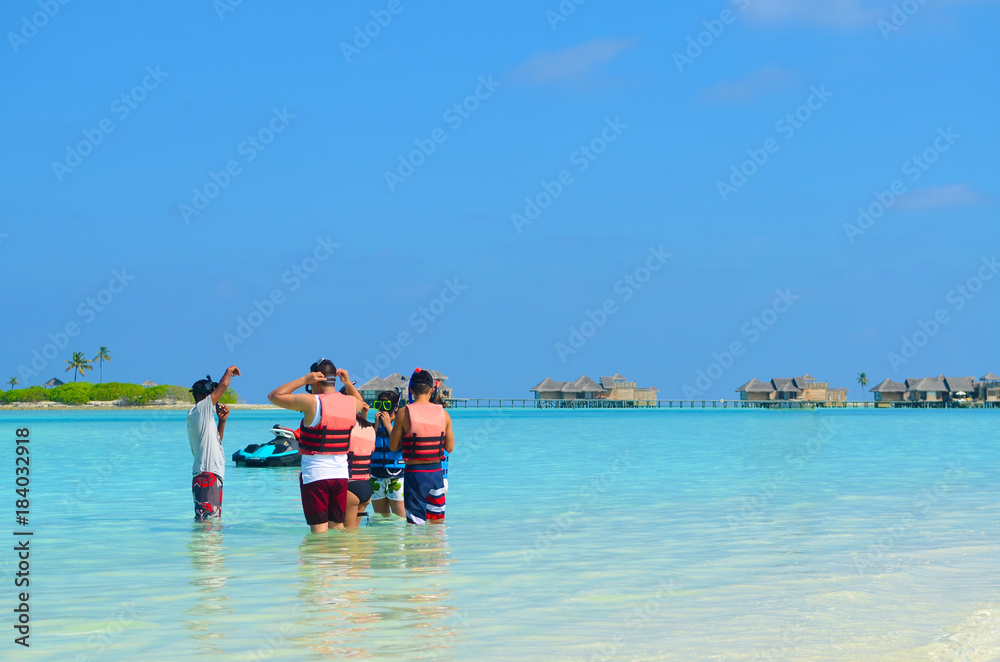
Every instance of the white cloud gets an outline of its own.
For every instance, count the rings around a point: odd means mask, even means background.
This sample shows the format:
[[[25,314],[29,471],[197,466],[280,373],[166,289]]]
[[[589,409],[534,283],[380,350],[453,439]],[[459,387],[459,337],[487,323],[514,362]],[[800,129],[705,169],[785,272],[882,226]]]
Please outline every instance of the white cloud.
[[[736,80],[724,79],[704,90],[701,96],[703,100],[712,103],[739,103],[751,101],[757,97],[765,94],[783,91],[791,87],[798,81],[798,77],[793,71],[773,66],[748,73],[743,78]]]
[[[991,204],[995,202],[994,196],[975,191],[968,182],[938,187],[919,187],[901,196],[898,201],[899,208],[912,211],[929,209],[956,208]]]
[[[770,26],[789,24],[802,24],[835,30],[847,30],[875,26],[880,19],[886,19],[894,9],[903,3],[899,0],[729,0],[736,14],[745,16],[751,24]],[[963,5],[983,5],[996,4],[997,0],[936,0],[932,2],[921,0],[916,4],[923,10],[928,9],[935,11]],[[937,17],[939,22],[947,19]]]
[[[874,8],[862,0],[732,0],[733,5],[752,20],[764,24],[803,23],[836,29],[846,29],[873,25],[884,12],[882,8]]]
[[[511,73],[513,78],[533,83],[541,84],[566,80],[578,80],[593,72],[600,66],[612,60],[623,51],[632,47],[638,43],[638,38],[612,40],[608,39],[596,39],[555,52],[545,51],[535,54]]]

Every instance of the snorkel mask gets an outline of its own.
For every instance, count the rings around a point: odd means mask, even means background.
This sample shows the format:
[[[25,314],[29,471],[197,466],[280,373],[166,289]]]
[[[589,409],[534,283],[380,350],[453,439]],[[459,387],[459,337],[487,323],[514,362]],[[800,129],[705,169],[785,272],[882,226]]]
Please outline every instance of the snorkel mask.
[[[206,375],[206,379],[195,382],[190,390],[195,400],[198,401],[203,398],[208,396],[218,388],[218,383],[213,381],[209,375]]]
[[[322,372],[326,377],[325,382],[335,384],[337,378],[336,373],[336,367],[333,362],[323,357],[312,364],[309,369],[310,373],[315,372]],[[307,384],[305,387],[305,391],[311,394],[313,393],[312,386]]]

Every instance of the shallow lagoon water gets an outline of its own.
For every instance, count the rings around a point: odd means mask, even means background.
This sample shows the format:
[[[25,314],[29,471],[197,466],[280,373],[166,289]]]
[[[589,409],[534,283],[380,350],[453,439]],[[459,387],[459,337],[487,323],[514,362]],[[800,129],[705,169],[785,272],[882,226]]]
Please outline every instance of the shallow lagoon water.
[[[227,468],[222,525],[193,524],[188,447],[182,411],[0,412],[0,429],[12,448],[14,427],[31,426],[32,631],[29,659],[88,660],[204,658],[223,660],[359,658],[377,660],[1000,660],[1000,499],[996,411],[741,411],[731,410],[575,411],[453,410],[456,435],[445,526],[417,527],[375,517],[371,527],[311,537],[301,515],[296,469]],[[295,416],[271,411],[233,411],[224,442],[227,454],[246,443],[267,439],[271,424],[296,425]],[[6,603],[13,601],[12,552],[0,556]],[[0,512],[13,523],[13,489]]]

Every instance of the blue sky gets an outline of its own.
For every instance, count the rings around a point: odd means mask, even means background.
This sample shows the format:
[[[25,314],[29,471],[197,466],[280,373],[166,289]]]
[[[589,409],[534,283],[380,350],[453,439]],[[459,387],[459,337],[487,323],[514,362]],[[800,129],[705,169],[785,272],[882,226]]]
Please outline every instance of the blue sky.
[[[682,4],[585,2],[563,17],[559,2],[445,3],[396,2],[263,4],[21,2],[0,9],[2,108],[8,127],[4,144],[0,255],[5,321],[0,332],[0,373],[34,385],[62,373],[69,352],[111,348],[105,379],[186,384],[235,362],[246,373],[233,385],[253,403],[324,355],[361,379],[377,365],[381,374],[424,366],[447,373],[458,396],[531,397],[527,389],[547,376],[563,380],[618,372],[659,389],[661,397],[729,398],[746,379],[809,373],[860,394],[853,378],[862,369],[873,379],[1000,371],[994,332],[1000,320],[1000,281],[990,260],[999,253],[997,148],[998,2],[888,2],[775,0]],[[859,206],[880,216],[859,223]]]

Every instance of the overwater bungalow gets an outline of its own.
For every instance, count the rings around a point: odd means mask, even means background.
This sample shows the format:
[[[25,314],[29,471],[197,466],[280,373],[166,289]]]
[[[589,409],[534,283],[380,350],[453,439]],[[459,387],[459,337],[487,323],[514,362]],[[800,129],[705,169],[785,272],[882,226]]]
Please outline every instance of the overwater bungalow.
[[[767,401],[775,399],[776,389],[770,382],[763,382],[753,377],[752,379],[737,389],[736,392],[740,393],[740,399],[750,401]]]
[[[658,390],[655,386],[649,387],[639,387],[636,381],[630,381],[617,372],[614,376],[601,376],[600,381],[601,385],[608,393],[608,400],[617,400],[643,402],[655,402],[658,398]]]
[[[1000,402],[1000,378],[992,372],[989,372],[981,378],[977,385],[976,395],[977,399],[986,402]]]
[[[740,400],[757,401],[765,401],[769,400],[782,401],[829,402],[845,402],[849,390],[845,388],[830,388],[828,382],[822,382],[807,373],[801,377],[783,378],[774,378],[768,382],[762,382],[754,378],[738,388],[736,392],[740,393]]]
[[[990,402],[1000,401],[1000,378],[990,371],[977,381],[973,376],[957,377],[947,377],[940,375],[936,377],[908,378],[901,383],[887,378],[869,390],[874,393],[874,401],[881,402],[943,403],[959,401],[967,398],[973,401]]]
[[[894,380],[887,378],[869,390],[874,394],[874,400],[877,402],[900,402],[904,401],[907,388],[906,384],[894,381]]]
[[[658,395],[657,387],[639,387],[637,382],[629,380],[620,374],[609,376],[602,376],[599,383],[585,375],[573,381],[558,381],[547,378],[529,390],[535,394],[535,398],[541,400],[581,400],[602,399],[649,403],[655,403]]]
[[[557,381],[547,378],[530,390],[535,393],[536,399],[566,400],[584,400],[606,398],[609,392],[605,390],[602,386],[587,376],[583,375],[574,381]]]
[[[948,389],[943,376],[938,377],[916,378],[909,378],[904,381],[907,387],[906,400],[915,402],[917,401],[924,402],[938,402],[946,400]]]
[[[357,387],[363,398],[368,402],[373,402],[380,392],[399,390],[405,398],[409,384],[408,377],[397,372],[391,374],[384,378],[376,377]],[[446,385],[447,376],[435,370],[429,370],[433,378],[440,383],[440,391],[443,398],[448,399],[452,398],[452,389]]]

